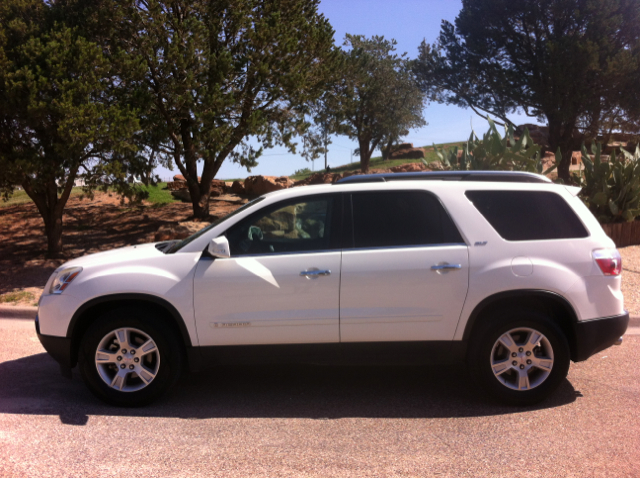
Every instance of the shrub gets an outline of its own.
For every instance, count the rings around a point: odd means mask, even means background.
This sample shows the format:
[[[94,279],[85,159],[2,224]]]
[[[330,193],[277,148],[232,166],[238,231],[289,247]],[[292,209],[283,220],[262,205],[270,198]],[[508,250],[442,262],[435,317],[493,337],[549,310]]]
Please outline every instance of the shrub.
[[[614,150],[610,156],[609,161],[604,161],[601,154],[602,148],[601,144],[591,146],[593,159],[588,155],[586,147],[582,145],[582,161],[585,167],[584,171],[574,174],[574,181],[583,188],[580,195],[587,206],[601,223],[632,221],[640,214],[640,145],[636,147],[635,153],[631,154],[622,147],[618,153]]]
[[[502,170],[525,171],[547,174],[554,169],[555,165],[543,172],[543,167],[541,157],[541,148],[533,142],[527,128],[519,139],[515,140],[513,125],[508,125],[505,129],[505,137],[500,135],[493,120],[489,119],[490,130],[484,134],[481,141],[473,131],[463,147],[459,158],[459,147],[453,147],[447,150],[437,148],[434,144],[434,149],[444,170]]]

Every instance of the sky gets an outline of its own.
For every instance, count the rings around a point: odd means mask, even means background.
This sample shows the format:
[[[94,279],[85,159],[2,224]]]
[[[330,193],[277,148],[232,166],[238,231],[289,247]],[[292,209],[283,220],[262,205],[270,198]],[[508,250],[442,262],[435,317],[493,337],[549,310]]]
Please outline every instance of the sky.
[[[455,0],[322,0],[319,9],[329,20],[335,31],[334,39],[337,45],[342,45],[346,33],[368,36],[381,35],[388,39],[394,38],[397,42],[398,53],[407,52],[410,59],[418,56],[418,47],[423,39],[432,44],[437,38],[442,20],[454,21],[461,7],[461,2]],[[464,140],[469,136],[472,127],[479,136],[487,130],[487,122],[468,109],[459,108],[455,106],[431,103],[423,110],[427,126],[412,131],[402,140],[420,146]],[[299,155],[289,154],[285,148],[280,147],[268,150],[258,160],[259,165],[249,173],[246,169],[227,160],[217,174],[217,179],[243,178],[249,175],[291,175],[297,170],[307,167],[316,170],[324,169],[324,159],[320,158],[313,163],[308,162]],[[335,136],[329,146],[328,166],[335,167],[359,160],[356,156],[351,156],[353,149],[357,148],[357,143],[344,136]],[[535,119],[529,118],[524,115],[514,114],[509,117],[515,124],[535,123]],[[163,179],[168,179],[180,172],[159,168],[155,172]]]

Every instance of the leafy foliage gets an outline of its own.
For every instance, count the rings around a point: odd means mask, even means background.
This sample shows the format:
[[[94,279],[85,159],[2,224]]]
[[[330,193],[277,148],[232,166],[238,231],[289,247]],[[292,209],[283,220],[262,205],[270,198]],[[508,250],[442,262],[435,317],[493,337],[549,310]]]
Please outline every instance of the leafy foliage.
[[[21,185],[36,205],[44,221],[50,256],[60,254],[62,247],[62,215],[76,178],[84,178],[88,191],[107,180],[118,183],[121,190],[126,190],[127,167],[116,159],[136,149],[129,140],[139,124],[129,106],[114,102],[111,65],[99,46],[82,36],[78,28],[60,22],[66,8],[63,2],[44,2],[36,0],[7,0],[0,3],[0,186],[6,200],[16,185]]]
[[[585,146],[582,147],[582,161],[585,167],[584,172],[575,175],[575,181],[582,187],[581,198],[601,223],[632,221],[640,214],[640,146],[636,148],[634,155],[622,148],[619,153],[613,152],[608,161],[603,159],[601,144],[591,146],[592,160]]]
[[[514,130],[511,124],[506,126],[504,138],[500,135],[493,120],[488,119],[490,127],[481,140],[472,132],[466,144],[460,149],[456,146],[452,147],[447,150],[433,146],[437,156],[443,168],[453,170],[502,170],[525,171],[547,174],[554,169],[555,165],[543,172],[541,157],[541,148],[532,141],[527,128],[521,137],[516,140],[514,136]]]
[[[424,96],[417,86],[416,80],[405,54],[399,56],[395,52],[395,40],[389,41],[378,35],[368,39],[360,35],[347,35],[344,44],[347,49],[343,51],[343,78],[337,83],[334,94],[331,98],[331,107],[338,119],[337,132],[358,141],[361,166],[363,172],[368,171],[371,155],[385,139],[398,138],[404,131],[425,125],[422,113],[424,106]]]
[[[265,146],[283,145],[295,152],[294,138],[308,127],[304,117],[307,105],[322,94],[337,55],[333,43],[333,31],[329,23],[317,10],[318,0],[171,0],[115,0],[104,2],[104,16],[114,28],[109,34],[109,50],[121,65],[120,81],[127,86],[140,111],[143,126],[156,133],[152,143],[171,158],[187,181],[196,218],[208,216],[211,182],[225,160],[229,159],[251,170]],[[201,181],[198,180],[198,162],[202,162]]]
[[[613,116],[625,118],[625,111],[632,116],[640,111],[640,98],[637,94],[640,68],[640,0],[463,0],[463,7],[453,25],[444,20],[438,42],[432,46],[422,42],[416,70],[422,86],[431,99],[473,109],[479,114],[488,113],[509,124],[508,115],[518,109],[549,124],[549,151],[561,150],[563,159],[558,167],[558,174],[565,182],[570,180],[569,169],[571,152],[579,148],[582,141],[576,129],[592,138],[602,131],[603,119]]]

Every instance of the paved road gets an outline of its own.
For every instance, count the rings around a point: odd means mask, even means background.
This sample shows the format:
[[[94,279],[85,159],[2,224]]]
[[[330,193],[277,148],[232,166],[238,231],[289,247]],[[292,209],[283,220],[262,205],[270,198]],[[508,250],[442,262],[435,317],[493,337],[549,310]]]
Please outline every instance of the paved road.
[[[414,368],[410,367],[237,367],[185,377],[171,394],[148,408],[131,410],[109,407],[92,398],[75,373],[73,381],[62,378],[54,361],[46,355],[37,340],[30,321],[1,320],[0,331],[0,476],[479,476],[640,476],[640,336],[626,336],[623,345],[600,353],[586,362],[572,365],[568,378],[552,398],[534,408],[513,409],[494,405],[468,389],[468,379],[461,367]]]

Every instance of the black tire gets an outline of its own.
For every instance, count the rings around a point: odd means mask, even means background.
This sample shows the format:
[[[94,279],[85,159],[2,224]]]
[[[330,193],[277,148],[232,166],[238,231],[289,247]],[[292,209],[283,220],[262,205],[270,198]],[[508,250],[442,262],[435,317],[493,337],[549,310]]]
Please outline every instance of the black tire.
[[[518,406],[532,405],[545,399],[556,389],[567,376],[570,364],[570,350],[567,338],[553,319],[539,312],[509,309],[493,314],[470,340],[470,348],[467,363],[472,376],[479,386],[493,398],[501,403]],[[532,330],[541,333],[549,341],[546,345],[552,349],[553,360],[550,372],[526,365],[526,361],[532,358],[535,362],[538,354],[543,358],[545,346],[538,347],[537,352],[530,352],[533,356],[521,356],[520,347],[517,347],[517,356],[513,357],[514,353],[499,345],[498,341],[505,333],[512,332],[512,338],[521,339]],[[518,390],[520,369],[526,369],[522,374],[530,374],[534,379],[525,390]],[[495,374],[492,366],[503,360],[501,354],[509,360],[509,369],[499,375]],[[517,341],[516,346],[522,346]],[[513,362],[518,363],[512,367]]]
[[[109,311],[97,318],[91,325],[81,340],[78,362],[80,371],[85,383],[92,393],[102,400],[115,406],[136,407],[147,405],[159,397],[175,384],[182,370],[183,356],[181,345],[173,332],[164,319],[140,308],[123,308]],[[122,354],[116,339],[110,341],[111,334],[126,327],[131,341],[130,354],[132,349],[141,357],[135,358]],[[102,342],[101,350],[105,350],[103,345],[110,344],[112,354],[118,354],[124,361],[97,365],[96,353]],[[122,374],[128,374],[121,384],[126,390],[118,390],[106,383],[112,373],[114,378],[120,367],[124,366]],[[149,364],[148,370],[156,375],[147,383],[134,371],[128,372],[129,368],[148,366],[143,363]],[[136,347],[143,345],[145,339],[151,339],[157,348],[143,357],[141,350],[135,351]],[[146,375],[143,370],[140,375]]]

